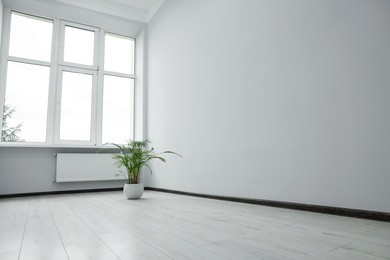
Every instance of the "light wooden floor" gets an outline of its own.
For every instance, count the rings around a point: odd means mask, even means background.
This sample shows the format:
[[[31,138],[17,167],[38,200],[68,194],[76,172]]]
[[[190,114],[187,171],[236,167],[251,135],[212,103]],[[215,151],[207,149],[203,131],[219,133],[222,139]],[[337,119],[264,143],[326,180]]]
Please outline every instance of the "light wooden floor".
[[[124,199],[121,192],[107,192],[4,199],[0,200],[0,259],[36,259],[41,260],[82,259],[103,260],[116,259],[195,259],[199,260],[218,259],[358,259],[390,259],[390,223],[381,222],[252,205],[199,198],[147,191],[141,200],[132,201]]]

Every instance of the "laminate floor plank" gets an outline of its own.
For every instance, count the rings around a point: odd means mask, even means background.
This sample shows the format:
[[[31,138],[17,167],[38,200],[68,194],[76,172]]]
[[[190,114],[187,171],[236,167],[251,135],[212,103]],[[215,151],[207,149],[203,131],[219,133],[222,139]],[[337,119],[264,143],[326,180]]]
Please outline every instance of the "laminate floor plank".
[[[118,255],[120,259],[125,260],[168,260],[172,259],[159,250],[153,247],[146,242],[130,234],[114,237],[107,237],[102,239],[107,246],[117,255]]]
[[[116,255],[96,236],[70,208],[65,202],[65,204],[59,203],[62,205],[56,207],[52,207],[51,212],[61,238],[63,244],[69,258],[69,259],[84,260],[92,259],[95,260],[102,260],[121,259]],[[77,201],[77,199],[69,195],[69,203]],[[56,203],[56,201],[49,202],[49,207]]]
[[[0,221],[2,217],[8,209],[10,204],[9,202],[7,203],[8,202],[4,202],[0,200]]]
[[[345,260],[354,259],[390,260],[390,223],[263,206],[186,196],[152,191],[146,191],[143,198],[139,200],[126,200],[121,192],[112,192],[90,193],[44,196],[0,200],[0,259],[42,260],[57,259],[81,260],[88,259],[96,260],[103,259],[167,260],[228,259],[325,259]]]
[[[64,260],[68,259],[67,255],[56,227],[45,197],[40,196],[38,197],[31,198],[24,236],[19,258],[21,260],[49,260],[53,259]]]
[[[178,237],[197,246],[209,243],[221,241],[225,240],[234,236],[231,233],[228,238],[226,233],[222,231],[216,232],[210,232],[210,229],[194,220],[190,221],[188,217],[182,217],[178,214],[173,215],[169,215],[165,214],[166,210],[160,212],[156,215],[147,205],[142,207],[142,210],[139,210],[141,207],[137,207],[138,211],[137,215],[133,215],[133,220],[137,223],[144,223],[147,225],[154,227],[159,230]],[[116,207],[112,203],[109,205],[105,205],[104,209],[111,207]],[[119,205],[118,208],[123,208],[123,205]],[[122,215],[127,213],[123,212]],[[104,225],[98,225],[101,227]],[[115,208],[111,210],[116,210]]]
[[[11,251],[13,252],[0,253],[0,260],[18,260],[19,255],[19,251]]]
[[[65,249],[70,259],[85,260],[89,259],[98,260],[104,260],[119,259],[103,242],[96,238],[94,234],[87,229],[73,229],[65,228],[60,230],[60,235],[65,247]]]
[[[171,259],[160,251],[150,245],[146,242],[132,235],[127,231],[99,213],[98,211],[90,209],[79,209],[75,211],[76,215],[82,220],[89,229],[99,237],[103,243],[107,246],[118,256],[122,259]],[[104,211],[107,209],[103,207],[99,210]]]
[[[107,246],[121,259],[132,259],[136,260],[153,259],[163,259],[161,260],[171,259],[144,241],[132,235],[124,229],[103,215],[113,205],[107,205],[107,207],[102,207],[102,201],[105,201],[104,197],[99,197],[93,196],[84,195],[80,196],[79,200],[75,199],[69,207],[88,228]],[[88,205],[95,205],[92,207],[84,207],[82,203],[88,203]],[[69,222],[67,223],[62,223],[68,226],[75,225]],[[96,209],[100,209],[103,214],[101,215]],[[97,199],[99,203],[94,203]],[[61,211],[56,213],[61,215]]]
[[[224,259],[219,255],[211,252],[184,240],[179,237],[170,234],[157,227],[157,226],[165,224],[163,222],[151,224],[147,219],[137,218],[129,220],[126,216],[126,210],[120,209],[112,209],[105,213],[106,216],[134,236],[144,241],[167,256],[173,259],[211,259],[209,260],[218,259]]]
[[[27,198],[18,198],[14,199],[9,200],[11,204],[7,211],[3,215],[0,220],[0,254],[11,253],[17,251],[19,252],[22,244],[25,227],[28,214],[30,200]]]
[[[46,200],[44,197],[35,197],[30,200],[30,204],[27,221],[26,224],[25,232],[27,233],[32,232],[36,232],[54,229],[56,229],[56,227]]]
[[[128,234],[128,232],[108,219],[101,215],[95,210],[87,209],[80,209],[74,211],[76,216],[94,233],[100,238],[107,238],[111,237],[124,236]]]
[[[19,259],[22,260],[68,260],[67,254],[56,229],[45,229],[47,230],[28,232],[25,233]]]
[[[375,260],[390,259],[390,244],[384,247],[382,246],[377,246],[374,244],[370,244],[352,243],[342,247],[335,249],[337,250],[332,251],[331,256],[335,258],[344,257],[348,257],[352,259],[360,260]]]
[[[283,259],[288,260],[294,258],[287,257],[280,254],[276,253],[276,251],[269,251],[264,249],[260,246],[253,246],[233,240],[220,241],[222,242],[211,243],[203,246],[205,248],[221,255],[226,259],[232,259],[230,260],[241,259],[251,260],[262,259],[281,260]]]

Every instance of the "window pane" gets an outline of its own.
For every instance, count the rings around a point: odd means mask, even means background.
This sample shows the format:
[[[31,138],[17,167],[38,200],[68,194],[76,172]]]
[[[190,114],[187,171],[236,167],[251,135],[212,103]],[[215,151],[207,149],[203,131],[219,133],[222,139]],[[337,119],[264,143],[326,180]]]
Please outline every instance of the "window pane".
[[[104,76],[103,108],[103,124],[102,143],[124,143],[129,139],[133,139],[133,113],[134,91],[134,79],[110,76]]]
[[[15,62],[8,62],[6,93],[5,110],[4,114],[6,118],[5,125],[3,120],[2,141],[39,142],[46,142],[46,137],[47,109],[48,105],[48,96],[50,72],[50,67],[33,65]]]
[[[60,140],[69,140],[90,141],[91,113],[92,85],[92,75],[64,71],[62,79],[61,108],[60,133]]]
[[[130,38],[109,34],[105,34],[105,49],[104,70],[110,71],[130,74],[134,74],[134,40]]]
[[[94,31],[91,31],[77,28],[68,26],[65,26],[65,32],[64,55],[64,61],[68,62],[81,64],[86,65],[93,65],[94,47]]]
[[[53,21],[23,14],[12,12],[11,17],[11,25],[10,38],[9,55],[25,58],[46,61],[50,61],[51,51]]]

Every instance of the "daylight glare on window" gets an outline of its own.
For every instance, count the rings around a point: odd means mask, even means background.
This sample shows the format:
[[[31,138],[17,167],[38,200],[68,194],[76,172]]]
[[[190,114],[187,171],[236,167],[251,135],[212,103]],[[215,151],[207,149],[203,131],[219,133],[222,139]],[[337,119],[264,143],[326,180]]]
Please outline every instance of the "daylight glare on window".
[[[17,57],[46,61],[50,61],[51,55],[52,34],[53,26],[53,22],[50,20],[39,18],[18,13],[12,11],[11,19],[10,42],[9,55]]]
[[[65,26],[65,31],[64,54],[64,61],[67,62],[76,63],[86,65],[93,65],[94,51],[94,32],[92,31],[76,28],[68,26]]]
[[[62,78],[61,108],[60,137],[61,140],[67,140],[88,141],[90,140],[91,114],[92,83],[92,75],[64,71]]]
[[[103,124],[103,143],[124,143],[133,136],[133,110],[134,80],[128,78],[109,76],[104,76]]]
[[[13,138],[10,132],[8,134],[9,140],[3,140],[6,141],[33,142],[45,142],[46,138],[47,111],[50,67],[34,65],[16,62],[8,62],[7,83],[5,105],[8,109],[8,112],[12,111],[11,115],[6,120],[6,124],[3,123],[3,131],[15,129],[16,132]]]
[[[104,70],[109,71],[130,74],[134,74],[134,40],[127,37],[123,37],[106,33],[105,36],[105,53],[104,57],[105,59]]]

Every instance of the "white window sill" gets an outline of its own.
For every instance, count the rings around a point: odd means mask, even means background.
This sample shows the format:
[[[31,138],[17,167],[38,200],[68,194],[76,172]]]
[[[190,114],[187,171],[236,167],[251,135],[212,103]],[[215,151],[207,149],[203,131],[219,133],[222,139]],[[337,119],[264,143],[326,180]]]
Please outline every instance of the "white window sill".
[[[112,145],[99,145],[101,146],[82,144],[57,144],[37,143],[9,143],[4,142],[0,143],[0,148],[5,147],[9,148],[13,147],[26,148],[80,148],[99,149],[116,149],[116,147]]]

